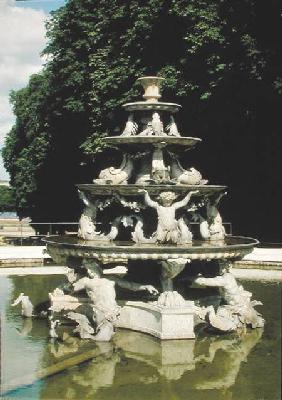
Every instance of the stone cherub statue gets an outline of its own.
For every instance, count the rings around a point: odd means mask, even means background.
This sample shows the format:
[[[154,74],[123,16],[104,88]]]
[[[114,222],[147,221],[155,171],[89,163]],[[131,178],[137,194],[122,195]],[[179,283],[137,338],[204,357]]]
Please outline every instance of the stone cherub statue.
[[[87,337],[87,338],[95,340],[107,341],[111,339],[114,333],[114,324],[119,314],[119,307],[116,301],[115,282],[109,280],[104,278],[99,278],[97,275],[92,278],[84,277],[75,282],[73,286],[75,292],[80,290],[85,289],[88,296],[91,302],[93,310],[93,319],[95,322],[95,331],[90,323],[91,331],[88,331],[89,335],[95,332],[95,334]],[[86,338],[85,334],[87,330],[85,327],[86,325],[81,322],[78,327],[77,332],[79,332],[81,337]],[[79,319],[83,318],[87,322],[87,317],[82,315]],[[73,317],[73,313],[69,317]],[[80,315],[76,315],[77,318]]]
[[[94,183],[103,185],[106,184],[118,185],[121,184],[127,184],[127,183],[130,178],[132,174],[133,168],[133,162],[130,155],[124,153],[122,162],[119,168],[111,167],[105,169],[100,172],[98,179],[94,179],[93,181]]]
[[[156,295],[158,294],[158,290],[153,286],[152,285],[140,284],[136,282],[130,282],[126,280],[123,279],[124,275],[126,274],[127,270],[120,276],[122,276],[121,278],[114,275],[108,273],[112,271],[108,271],[107,278],[107,280],[112,281],[120,287],[126,289],[137,292],[138,291],[145,291],[151,294]],[[103,271],[101,267],[94,261],[93,260],[89,261],[87,259],[83,259],[83,264],[85,267],[87,271],[88,276],[90,279],[95,278],[101,278],[103,275]]]
[[[157,211],[158,217],[158,222],[157,229],[154,235],[156,242],[161,243],[171,243],[180,244],[191,243],[192,239],[192,235],[188,227],[185,223],[183,219],[176,220],[176,210],[185,207],[189,202],[192,196],[199,191],[191,191],[185,196],[183,200],[173,203],[174,200],[176,200],[177,196],[174,192],[166,191],[168,192],[162,192],[159,196],[160,205],[158,202],[152,200],[147,191],[141,188],[140,193],[144,193],[144,197],[146,205],[153,208]]]
[[[157,112],[154,112],[152,116],[152,120],[149,120],[146,127],[139,135],[140,136],[167,136],[167,135],[164,131],[162,122],[160,116]]]
[[[79,334],[81,338],[99,341],[109,341],[114,334],[115,324],[119,314],[119,307],[116,301],[115,284],[126,289],[136,291],[145,291],[153,295],[158,294],[158,290],[151,285],[141,284],[134,282],[130,282],[114,275],[114,271],[107,270],[107,279],[103,277],[103,271],[100,265],[94,260],[83,259],[80,267],[77,263],[76,273],[71,268],[68,272],[67,276],[69,283],[61,289],[56,289],[50,294],[51,306],[49,310],[56,313],[62,313],[68,318],[76,322],[77,325],[74,332]],[[76,295],[83,290],[86,292],[87,297],[80,294]],[[128,271],[125,267],[123,274]]]
[[[74,293],[84,289],[90,301],[93,311],[93,321],[89,321],[88,317],[82,314],[72,312],[68,314],[68,318],[75,320],[78,324],[76,330],[82,338],[87,338],[99,341],[106,341],[110,340],[114,333],[114,329],[115,323],[119,315],[120,308],[116,301],[115,284],[127,289],[135,291],[146,291],[155,295],[159,293],[153,286],[140,284],[133,282],[129,282],[119,278],[107,276],[109,279],[102,278],[102,271],[99,266],[92,262],[91,265],[92,270],[88,269],[88,276],[82,278],[73,283]],[[88,265],[86,261],[86,266]]]
[[[234,276],[230,271],[230,265],[224,261],[221,272],[221,275],[214,277],[208,278],[201,276],[196,277],[193,282],[201,286],[218,287],[222,298],[225,304],[218,307],[216,311],[212,305],[206,308],[206,319],[212,326],[221,331],[232,331],[249,326],[253,328],[262,327],[264,326],[264,320],[258,312],[254,308],[254,306],[263,304],[262,303],[251,299],[252,294],[244,289],[241,285],[238,284]]]

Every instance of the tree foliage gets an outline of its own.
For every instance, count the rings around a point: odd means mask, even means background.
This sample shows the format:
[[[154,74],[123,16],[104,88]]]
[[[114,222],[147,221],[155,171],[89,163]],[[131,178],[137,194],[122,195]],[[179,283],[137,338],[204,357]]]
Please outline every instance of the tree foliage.
[[[282,89],[281,66],[281,4],[275,0],[269,0],[266,4],[253,0],[131,0],[127,2],[119,0],[69,0],[67,4],[54,13],[47,24],[48,43],[44,52],[48,60],[42,73],[32,76],[27,87],[12,94],[11,98],[17,120],[7,138],[3,154],[6,168],[10,173],[18,210],[23,214],[38,220],[64,220],[77,218],[80,208],[74,183],[90,182],[101,167],[110,164],[113,153],[109,151],[101,157],[101,136],[120,133],[125,116],[120,106],[125,102],[140,98],[140,90],[134,81],[143,74],[157,74],[165,77],[164,98],[181,103],[185,111],[180,116],[182,132],[187,135],[203,137],[204,141],[199,151],[189,154],[189,159],[215,183],[225,183],[234,187],[233,194],[236,204],[230,209],[226,209],[227,219],[239,218],[239,223],[245,223],[246,234],[259,228],[259,208],[252,219],[248,216],[254,200],[259,196],[260,206],[269,201],[266,192],[257,188],[262,182],[275,183],[269,164],[275,156],[279,102]],[[245,192],[249,194],[249,203],[246,199]]]
[[[15,211],[15,200],[12,194],[12,192],[10,188],[6,186],[0,186],[0,212]]]

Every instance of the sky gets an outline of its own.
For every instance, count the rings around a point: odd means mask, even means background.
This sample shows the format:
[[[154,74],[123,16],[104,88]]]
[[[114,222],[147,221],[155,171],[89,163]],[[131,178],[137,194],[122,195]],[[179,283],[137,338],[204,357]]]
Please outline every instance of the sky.
[[[55,10],[65,4],[65,0],[0,0],[0,148],[3,147],[5,136],[12,126],[15,120],[9,100],[9,94],[11,90],[16,90],[26,86],[30,75],[40,71],[44,61],[40,54],[44,48],[46,43],[45,32],[45,23],[51,10]],[[8,180],[9,176],[4,168],[2,159],[0,156],[0,180]]]

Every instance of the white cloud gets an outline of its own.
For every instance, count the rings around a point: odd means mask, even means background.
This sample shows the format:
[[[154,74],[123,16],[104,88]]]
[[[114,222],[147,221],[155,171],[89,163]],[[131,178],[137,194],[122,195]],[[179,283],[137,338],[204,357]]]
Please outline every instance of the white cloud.
[[[43,62],[40,54],[44,47],[46,42],[45,33],[45,23],[47,15],[42,11],[26,8],[17,7],[15,0],[0,0],[0,148],[3,144],[5,135],[12,127],[14,119],[9,101],[9,92],[13,89],[18,89],[26,85],[30,75],[37,72],[41,69]],[[0,179],[6,179],[8,176],[3,167],[2,160],[0,160]]]

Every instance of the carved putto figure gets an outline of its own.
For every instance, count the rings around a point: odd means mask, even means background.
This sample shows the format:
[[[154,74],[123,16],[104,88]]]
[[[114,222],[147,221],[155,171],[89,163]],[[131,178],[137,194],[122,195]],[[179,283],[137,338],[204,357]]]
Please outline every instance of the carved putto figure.
[[[114,287],[115,283],[107,279],[101,278],[94,276],[93,278],[85,277],[74,283],[73,287],[75,292],[80,290],[85,289],[88,296],[92,304],[96,327],[95,332],[100,336],[93,336],[91,339],[109,341],[114,333],[114,324],[119,314],[119,307],[116,302],[116,296]],[[84,334],[85,329],[79,331]],[[83,316],[85,321],[86,316]],[[87,332],[90,334],[94,332]]]
[[[174,192],[162,192],[159,196],[160,205],[158,202],[153,201],[146,190],[140,190],[141,193],[144,193],[145,202],[148,206],[153,208],[157,211],[158,219],[157,231],[154,233],[156,242],[161,243],[172,243],[179,244],[190,243],[192,236],[190,232],[188,235],[188,228],[186,224],[187,229],[183,229],[184,221],[176,220],[176,210],[185,207],[189,202],[192,196],[198,192],[194,191],[188,193],[183,200],[173,203],[177,196]]]
[[[165,135],[163,128],[163,124],[160,118],[160,115],[156,112],[154,112],[152,118],[152,130],[154,135],[159,136]]]
[[[32,317],[33,315],[33,309],[34,309],[33,305],[30,300],[29,297],[24,295],[24,293],[21,293],[18,297],[12,304],[12,306],[15,306],[21,303],[22,307],[21,312],[22,316],[27,317]]]
[[[131,282],[110,274],[108,272],[107,276],[107,280],[113,282],[122,288],[137,292],[138,291],[145,291],[149,293],[154,295],[158,294],[158,290],[154,286],[150,285],[142,284],[135,282]],[[90,278],[101,278],[103,275],[103,271],[95,261],[88,261],[87,259],[83,259],[83,264],[87,270],[88,276]],[[116,266],[115,269],[122,269],[124,272],[119,276],[124,276],[127,272],[126,268],[122,266]],[[112,271],[107,271],[110,272]]]
[[[146,291],[151,294],[155,295],[159,292],[151,285],[146,285],[128,281],[108,275],[109,279],[101,278],[102,272],[99,266],[93,261],[89,264],[86,259],[83,261],[88,272],[88,276],[82,278],[73,283],[73,288],[74,292],[78,292],[84,289],[90,300],[91,306],[93,310],[93,317],[91,322],[86,315],[75,312],[68,313],[68,318],[75,320],[78,324],[76,330],[82,338],[85,338],[102,341],[106,341],[110,340],[114,333],[114,327],[119,314],[120,308],[116,301],[115,284],[116,284],[123,288],[135,291]],[[91,267],[91,270],[87,268],[87,266]]]
[[[133,162],[130,155],[124,153],[122,162],[119,168],[111,167],[105,169],[100,172],[99,177],[98,179],[94,179],[93,182],[97,184],[111,184],[116,185],[123,184],[127,184],[129,179],[130,179],[133,169]]]
[[[167,136],[167,135],[164,131],[162,122],[160,116],[157,112],[154,112],[152,116],[152,119],[148,121],[146,128],[138,135],[141,136],[154,136],[152,135],[159,136]]]

